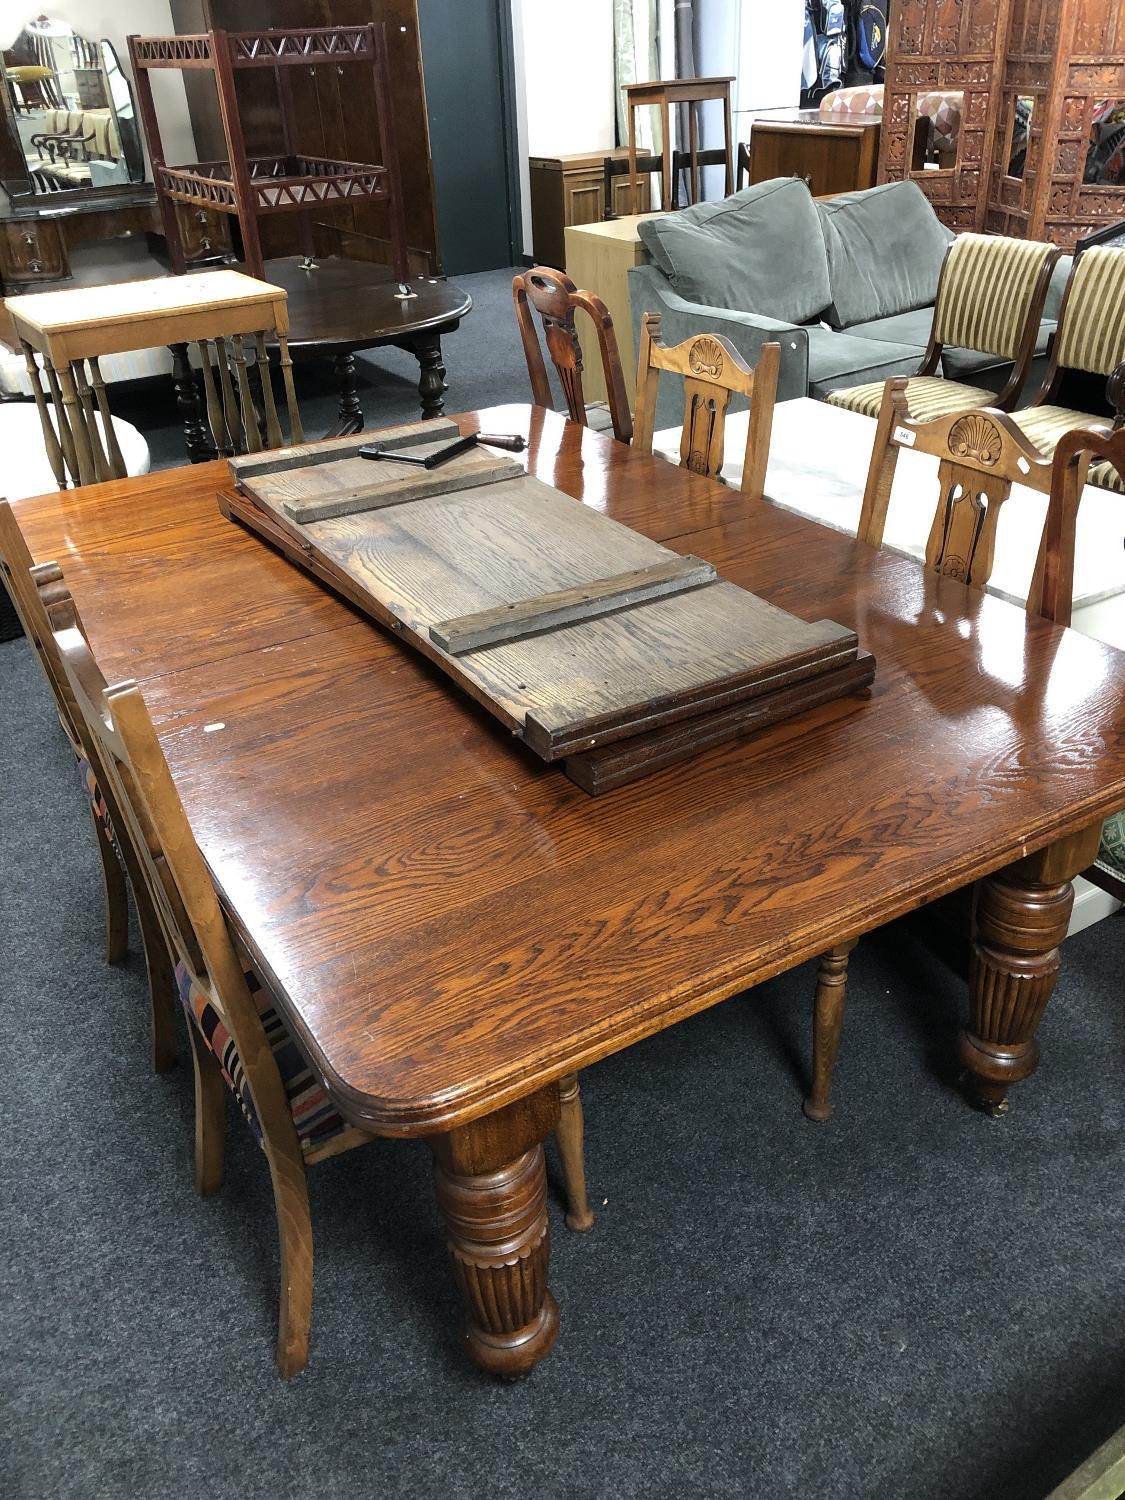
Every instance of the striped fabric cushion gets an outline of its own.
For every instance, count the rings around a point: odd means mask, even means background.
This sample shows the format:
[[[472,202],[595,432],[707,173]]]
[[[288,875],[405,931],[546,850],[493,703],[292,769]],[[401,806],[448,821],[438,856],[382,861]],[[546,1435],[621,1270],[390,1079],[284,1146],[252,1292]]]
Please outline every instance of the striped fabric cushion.
[[[918,376],[909,378],[907,385],[907,402],[910,416],[917,420],[930,420],[955,411],[972,409],[988,405],[996,399],[995,392],[936,377]],[[831,404],[872,417],[878,417],[887,383],[880,381],[832,391],[827,399]]]
[[[88,798],[96,820],[104,835],[115,850],[119,848],[116,834],[110,813],[100,786],[89,762],[84,757],[76,757],[78,771],[80,782]]]
[[[321,1145],[346,1129],[346,1125],[285,1027],[271,995],[251,969],[245,969],[245,977],[276,1061],[303,1152]],[[218,1061],[223,1077],[235,1096],[258,1143],[262,1145],[262,1133],[254,1102],[234,1040],[206,992],[197,986],[182,961],[175,968],[177,988],[186,1013]]]
[[[948,252],[934,315],[934,335],[939,342],[1016,360],[1038,277],[1053,247],[1044,243],[967,233],[957,236]]]
[[[1062,434],[1076,428],[1108,425],[1108,418],[1056,406],[1038,406],[1018,410],[1010,415],[1013,421],[1043,454],[1052,454]],[[1087,478],[1089,484],[1125,494],[1125,480],[1105,459],[1091,464]]]
[[[1078,256],[1056,336],[1057,361],[1061,367],[1108,375],[1125,359],[1125,249],[1096,246]]]

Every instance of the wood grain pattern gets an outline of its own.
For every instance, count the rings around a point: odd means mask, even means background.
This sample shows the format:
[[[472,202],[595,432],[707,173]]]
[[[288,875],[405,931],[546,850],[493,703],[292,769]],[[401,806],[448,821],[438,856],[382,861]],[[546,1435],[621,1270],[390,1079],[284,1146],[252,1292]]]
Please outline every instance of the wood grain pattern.
[[[809,620],[828,615],[860,633],[881,666],[868,703],[840,700],[699,757],[689,780],[661,772],[597,800],[533,761],[469,701],[455,698],[430,666],[217,513],[214,496],[227,477],[220,464],[20,502],[16,517],[37,561],[66,553],[68,580],[106,675],[139,679],[186,810],[232,920],[349,1119],[383,1134],[424,1135],[478,1119],[670,1024],[1086,827],[1125,805],[1125,666],[1120,653],[883,552],[631,450],[547,412],[509,407],[461,419],[464,430],[524,431],[529,469],[591,508],[713,563],[724,577]]]

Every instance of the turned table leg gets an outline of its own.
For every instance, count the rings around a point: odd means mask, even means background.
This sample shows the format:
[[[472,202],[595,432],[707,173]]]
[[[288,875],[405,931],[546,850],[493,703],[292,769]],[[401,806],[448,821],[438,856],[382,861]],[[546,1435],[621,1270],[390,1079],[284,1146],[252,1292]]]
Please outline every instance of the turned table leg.
[[[819,961],[814,1002],[813,1047],[813,1075],[811,1091],[803,1104],[803,1112],[811,1121],[824,1122],[831,1118],[832,1110],[830,1096],[832,1079],[840,1038],[846,1003],[849,957],[858,940],[852,940],[829,949]]]
[[[178,409],[182,420],[188,457],[192,464],[213,460],[218,454],[208,430],[194,371],[190,362],[187,342],[180,342],[169,346],[173,359],[172,381]]]
[[[419,392],[423,419],[437,418],[444,414],[444,393],[447,389],[446,372],[442,357],[440,338],[437,334],[420,335],[413,340],[412,347],[420,367]]]
[[[470,1357],[483,1368],[496,1375],[517,1376],[529,1372],[551,1349],[558,1331],[558,1308],[547,1286],[549,1240],[543,1139],[557,1124],[559,1112],[558,1089],[556,1085],[433,1140],[435,1193],[446,1224],[450,1256],[467,1315],[466,1338]]]
[[[982,880],[976,904],[970,984],[970,1018],[959,1038],[959,1054],[974,1101],[995,1117],[1007,1111],[1009,1086],[1033,1074],[1040,1058],[1036,1032],[1060,970],[1059,947],[1066,933],[1073,903],[1072,877],[1090,864],[1097,852],[1101,823],[1053,844]]]
[[[346,351],[334,355],[334,372],[340,387],[339,420],[337,428],[329,436],[343,437],[359,432],[363,429],[364,417],[358,394],[357,364],[354,352]]]

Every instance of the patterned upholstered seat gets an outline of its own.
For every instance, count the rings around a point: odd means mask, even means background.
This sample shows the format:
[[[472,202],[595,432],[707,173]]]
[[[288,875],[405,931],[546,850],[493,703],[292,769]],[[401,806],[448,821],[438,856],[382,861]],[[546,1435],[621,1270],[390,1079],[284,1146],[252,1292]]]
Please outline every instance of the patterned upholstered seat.
[[[80,756],[76,756],[80,782],[88,798],[94,816],[103,834],[115,850],[119,850],[118,840],[108,806],[96,776],[88,760]]]
[[[1108,425],[1106,415],[1095,415],[1059,406],[1045,405],[1026,408],[1012,413],[1012,419],[1038,449],[1045,454],[1052,454],[1062,434],[1073,429]],[[1125,495],[1125,479],[1105,460],[1090,465],[1087,482]]]
[[[1125,811],[1107,820],[1103,827],[1098,857],[1096,862],[1099,867],[1119,879],[1125,879]]]
[[[920,420],[930,420],[962,410],[970,410],[988,405],[996,400],[996,392],[933,376],[912,376],[907,381],[907,397],[911,417]],[[832,392],[827,398],[830,403],[873,418],[878,417],[886,385],[886,381],[877,381]]]
[[[910,378],[907,397],[912,418],[928,420],[987,405],[1008,411],[1017,400],[1033,351],[1033,336],[1041,316],[1050,272],[1059,254],[1050,244],[965,233],[952,241],[944,261],[938,286],[929,346],[917,374]],[[936,374],[942,350],[946,347],[971,350],[1013,365],[1012,375],[1001,393],[941,378]],[[835,390],[827,398],[832,404],[875,418],[882,403],[884,381]]]
[[[302,1150],[307,1152],[322,1145],[348,1128],[282,1021],[272,996],[252,970],[243,965],[247,986],[256,1006],[279,1071]],[[190,972],[182,961],[175,966],[176,988],[190,1024],[194,1025],[219,1064],[224,1080],[230,1088],[259,1144],[263,1145],[262,1130],[245,1077],[241,1058],[231,1035],[206,993],[193,982]]]

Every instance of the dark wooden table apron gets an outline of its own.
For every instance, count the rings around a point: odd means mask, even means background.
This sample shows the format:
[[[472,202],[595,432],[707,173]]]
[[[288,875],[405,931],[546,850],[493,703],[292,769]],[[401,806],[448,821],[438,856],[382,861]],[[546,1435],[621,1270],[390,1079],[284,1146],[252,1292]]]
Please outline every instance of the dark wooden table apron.
[[[1036,1027],[1054,985],[1075,875],[1091,857],[1101,819],[1125,803],[1125,655],[845,537],[534,409],[519,405],[461,417],[462,427],[529,434],[529,465],[540,477],[807,619],[830,618],[854,628],[879,665],[870,701],[842,700],[595,800],[532,756],[414,655],[217,512],[224,465],[202,466],[20,502],[16,511],[36,560],[59,559],[109,679],[137,678],[150,705],[186,808],[234,923],[348,1119],[381,1134],[431,1137],[438,1196],[468,1314],[469,1351],[486,1369],[528,1369],[549,1350],[558,1316],[546,1287],[547,1228],[542,1142],[557,1117],[560,1077],[981,876],[969,1011],[960,1051],[979,1099],[993,1105],[1037,1066]]]

